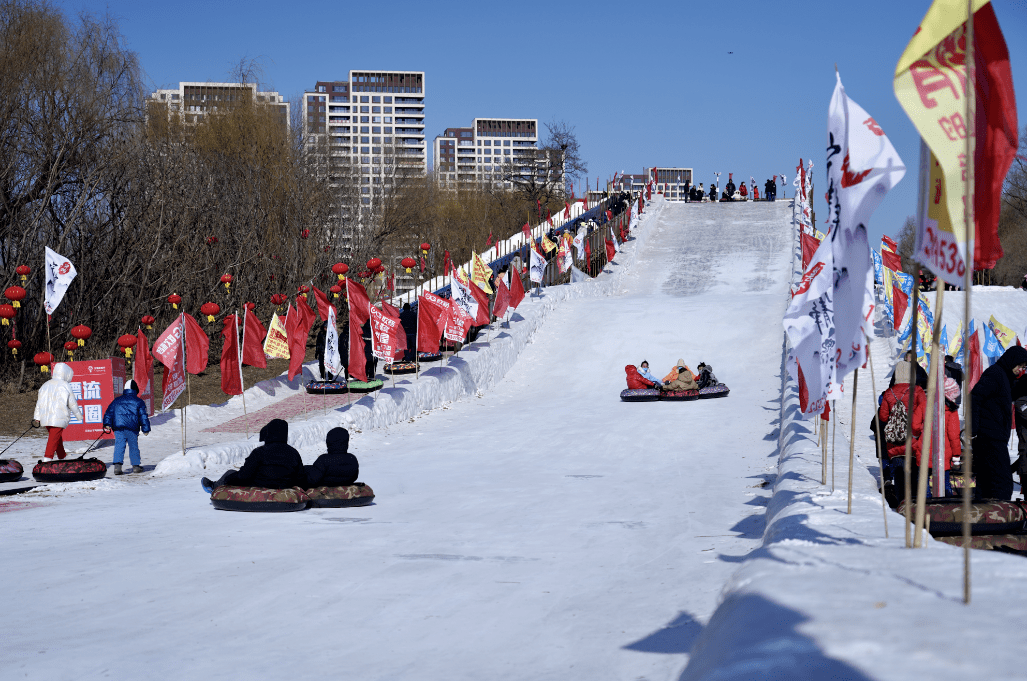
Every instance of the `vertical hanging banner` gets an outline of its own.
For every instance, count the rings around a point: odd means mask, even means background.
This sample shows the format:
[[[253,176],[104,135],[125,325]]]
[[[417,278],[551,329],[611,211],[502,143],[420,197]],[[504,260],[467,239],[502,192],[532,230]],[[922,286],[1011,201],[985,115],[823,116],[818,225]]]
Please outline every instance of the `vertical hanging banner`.
[[[152,353],[166,368],[163,373],[162,390],[163,395],[161,410],[166,412],[186,388],[186,370],[184,344],[183,340],[185,336],[184,320],[181,313],[178,318],[164,331],[154,344]]]
[[[71,261],[45,246],[45,286],[44,307],[47,314],[51,315],[61,302],[77,272]]]
[[[921,209],[916,244],[916,258],[949,284],[961,285],[967,261],[967,237],[965,226],[966,135],[977,138],[973,160],[975,218],[974,269],[989,269],[1003,256],[997,233],[1002,183],[1017,150],[1017,116],[1007,47],[989,0],[974,0],[974,92],[967,92],[966,33],[967,4],[965,0],[935,0],[900,58],[895,70],[894,89],[898,99],[935,159],[921,154]],[[976,97],[976,122],[965,121],[966,96]]]
[[[531,260],[530,269],[530,281],[532,282],[542,284],[544,272],[547,260],[534,249],[531,249],[530,256]]]
[[[373,305],[370,308],[370,320],[372,336],[372,353],[374,357],[391,362],[397,350],[397,335],[402,332],[399,321],[387,315]]]
[[[324,363],[327,371],[336,376],[340,376],[343,372],[343,367],[340,352],[336,313],[334,306],[329,306],[328,313],[326,340],[324,356]]]
[[[286,328],[279,315],[273,313],[266,337],[263,346],[263,350],[266,356],[271,358],[286,359],[290,358]]]

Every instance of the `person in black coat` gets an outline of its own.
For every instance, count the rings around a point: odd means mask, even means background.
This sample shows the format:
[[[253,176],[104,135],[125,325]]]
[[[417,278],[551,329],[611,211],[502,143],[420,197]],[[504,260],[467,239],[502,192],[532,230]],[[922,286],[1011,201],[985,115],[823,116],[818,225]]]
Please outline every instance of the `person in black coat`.
[[[410,303],[404,303],[400,315],[400,321],[406,336],[407,346],[403,360],[409,362],[414,360],[414,354],[416,345],[417,323],[417,313],[412,310]]]
[[[769,201],[773,201],[775,197],[776,191],[776,184],[772,180],[768,179],[765,183],[764,189],[765,195],[765,199]]]
[[[377,358],[373,356],[372,345],[372,335],[370,321],[369,319],[361,328],[362,337],[364,341],[365,365],[365,370],[368,382],[375,380],[377,363]]]
[[[320,374],[323,380],[327,381],[331,381],[335,378],[333,374],[326,372],[324,360],[326,351],[327,333],[328,322],[324,320],[319,326],[315,341],[315,357],[318,361]]]
[[[1011,396],[1013,401],[1014,419],[1014,424],[1018,440],[1018,458],[1011,467],[1012,471],[1019,475],[1022,489],[1027,481],[1027,373],[1015,381],[1012,387]]]
[[[352,485],[357,479],[359,474],[359,466],[358,461],[354,455],[348,452],[349,434],[345,428],[337,427],[329,431],[326,437],[326,443],[327,453],[320,455],[313,465],[304,466],[307,489],[323,486],[330,487],[339,487]]]
[[[732,198],[737,188],[737,187],[733,181],[729,177],[729,179],[725,186],[725,190],[728,196]]]
[[[216,483],[205,477],[201,480],[204,489],[210,492],[223,485],[284,489],[292,487],[303,487],[306,483],[306,476],[301,458],[297,450],[287,444],[288,434],[288,423],[280,419],[273,419],[261,429],[259,437],[263,445],[257,447],[249,454],[240,470],[228,470]]]
[[[1024,375],[1027,364],[1027,349],[1018,346],[1007,349],[994,365],[985,370],[971,392],[973,471],[976,476],[976,497],[983,499],[996,499],[1009,500],[1013,492],[1013,482],[1008,449],[1008,443],[1012,422],[1012,388],[1015,381]]]

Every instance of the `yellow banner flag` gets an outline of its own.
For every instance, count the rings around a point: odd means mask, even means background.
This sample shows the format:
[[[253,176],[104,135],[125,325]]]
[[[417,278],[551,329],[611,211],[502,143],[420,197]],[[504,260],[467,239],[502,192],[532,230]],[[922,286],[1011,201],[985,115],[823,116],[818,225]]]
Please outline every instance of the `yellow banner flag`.
[[[541,238],[541,242],[542,248],[544,253],[548,253],[553,250],[557,248],[557,246],[548,236],[544,234]]]
[[[273,314],[271,321],[268,328],[267,336],[264,343],[263,350],[266,356],[270,358],[289,359],[290,355],[288,345],[287,332],[284,324],[281,319],[277,314]]]
[[[475,253],[472,256],[472,267],[471,280],[487,294],[492,294],[493,290],[488,282],[493,273],[491,269],[479,254]]]
[[[962,325],[962,321],[960,321],[955,328],[954,332],[949,338],[949,348],[947,354],[956,357],[959,353],[962,347],[963,338],[962,337],[963,332]]]
[[[463,267],[458,269],[454,269],[455,277],[461,284],[467,285],[469,281],[467,275],[464,271]]]
[[[916,259],[931,268],[943,281],[958,285],[966,268],[965,183],[967,122],[964,115],[967,95],[965,61],[967,4],[965,0],[935,0],[897,63],[894,79],[894,90],[897,98],[935,158],[931,160],[921,151],[921,201],[936,206],[933,217],[927,212],[917,232]],[[988,0],[973,0],[973,12],[987,4]]]
[[[1017,337],[1016,333],[996,320],[993,314],[988,321],[989,327],[995,335],[1004,350],[1014,345]]]

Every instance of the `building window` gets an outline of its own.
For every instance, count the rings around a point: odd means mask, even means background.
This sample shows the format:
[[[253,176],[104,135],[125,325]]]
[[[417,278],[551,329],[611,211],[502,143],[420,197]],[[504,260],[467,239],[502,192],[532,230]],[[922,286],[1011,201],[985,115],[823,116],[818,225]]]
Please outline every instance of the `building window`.
[[[390,127],[385,127],[384,129],[384,133],[389,134],[393,133],[392,132],[392,128]]]
[[[371,113],[381,113],[381,107],[379,106],[373,106],[372,109]]]
[[[390,115],[393,111],[392,107],[384,107],[384,113],[389,113]]]
[[[369,113],[369,107],[367,106],[361,106],[360,109],[360,113]]]
[[[360,132],[364,134],[368,134],[369,132],[369,126],[361,126]]]
[[[369,99],[368,96],[361,96],[360,98],[360,102],[363,103],[368,103]]]
[[[376,96],[372,97],[372,102],[375,103],[379,103],[381,102],[381,98],[379,96]]]
[[[370,153],[370,148],[366,146],[362,146],[361,149],[361,153],[365,154]]]
[[[360,122],[363,123],[369,123],[369,116],[361,116],[360,118]]]

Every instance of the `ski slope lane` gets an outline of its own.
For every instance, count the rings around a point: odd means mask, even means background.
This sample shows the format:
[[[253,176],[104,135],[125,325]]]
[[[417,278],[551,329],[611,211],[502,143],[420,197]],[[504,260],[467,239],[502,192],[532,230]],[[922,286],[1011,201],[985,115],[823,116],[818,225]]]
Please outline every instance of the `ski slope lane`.
[[[273,515],[214,512],[194,479],[100,480],[95,489],[62,493],[59,504],[38,493],[30,511],[4,514],[4,573],[16,585],[5,604],[0,668],[19,678],[164,677],[264,678],[281,672],[302,679],[346,674],[365,679],[598,678],[677,678],[725,583],[746,555],[761,544],[767,483],[775,469],[780,390],[781,318],[786,299],[791,240],[790,209],[783,203],[754,205],[663,205],[615,259],[612,295],[568,297],[555,309],[510,370],[492,389],[386,428],[353,433],[352,448],[377,496],[374,506]],[[625,364],[649,360],[655,374],[665,374],[680,357],[691,367],[704,360],[733,391],[727,399],[685,403],[621,403]]]

